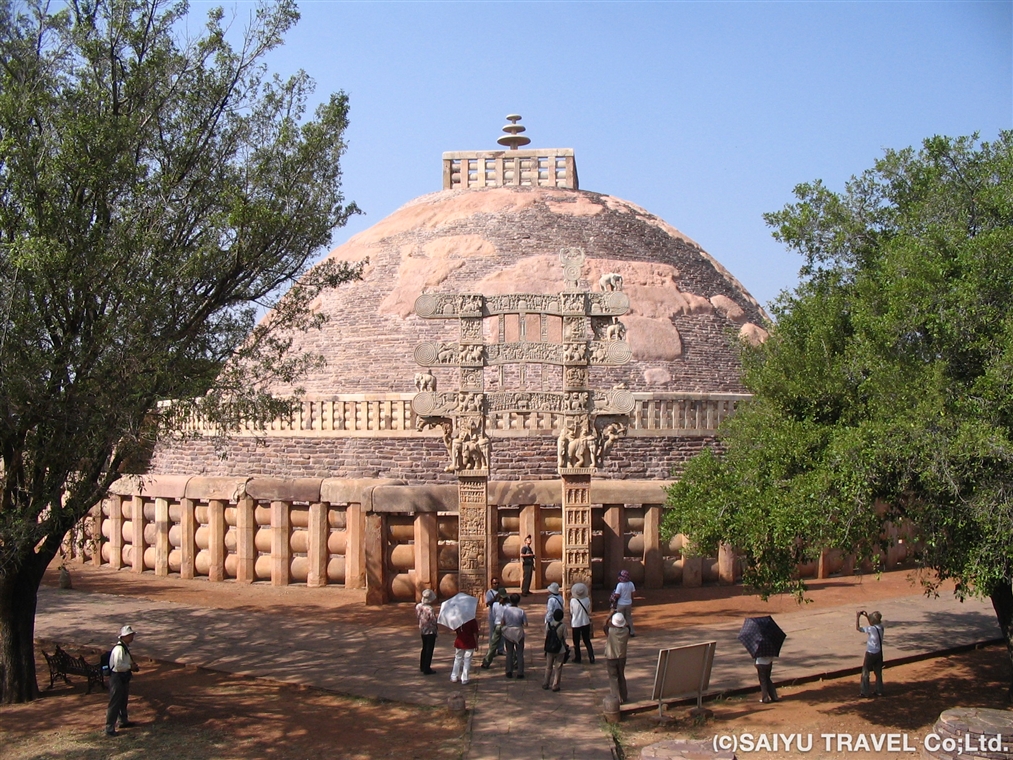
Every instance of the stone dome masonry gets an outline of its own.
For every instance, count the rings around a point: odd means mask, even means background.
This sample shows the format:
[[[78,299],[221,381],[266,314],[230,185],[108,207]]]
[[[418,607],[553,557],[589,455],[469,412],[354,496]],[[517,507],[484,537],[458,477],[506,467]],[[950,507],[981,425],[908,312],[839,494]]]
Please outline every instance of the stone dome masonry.
[[[252,435],[235,439],[223,461],[201,440],[159,448],[151,463],[150,472],[216,475],[265,474],[280,477],[396,477],[410,482],[452,480],[442,474],[443,448],[436,430],[416,431],[410,405],[417,370],[412,350],[422,341],[456,341],[446,324],[417,317],[412,307],[423,293],[556,294],[565,288],[558,256],[562,248],[582,248],[586,256],[580,276],[592,292],[602,290],[602,275],[619,273],[631,310],[622,318],[633,359],[623,366],[592,367],[588,385],[599,388],[625,387],[639,400],[629,433],[602,477],[669,477],[671,468],[709,440],[717,423],[744,394],[735,337],[755,344],[766,339],[767,314],[736,278],[688,236],[639,206],[606,194],[579,189],[572,149],[520,150],[456,152],[443,154],[443,190],[416,198],[330,252],[329,258],[355,262],[369,258],[362,279],[322,294],[310,306],[330,317],[323,329],[296,336],[294,349],[321,355],[325,362],[297,384],[306,391],[304,412],[269,429],[265,445],[256,445]],[[493,478],[554,477],[554,431],[521,421],[520,427],[489,431],[511,443],[494,445]],[[484,320],[484,341],[559,340],[561,320],[528,315],[528,324],[519,325],[520,317]],[[559,381],[543,369],[531,367],[523,381],[546,388]],[[511,387],[518,377],[486,368],[488,387]],[[438,367],[432,370],[441,389],[455,387],[454,369]],[[637,438],[658,435],[668,438],[665,448]],[[516,457],[527,445],[532,465],[518,465]],[[271,391],[282,397],[296,388],[280,384]],[[523,129],[510,117],[513,137]]]

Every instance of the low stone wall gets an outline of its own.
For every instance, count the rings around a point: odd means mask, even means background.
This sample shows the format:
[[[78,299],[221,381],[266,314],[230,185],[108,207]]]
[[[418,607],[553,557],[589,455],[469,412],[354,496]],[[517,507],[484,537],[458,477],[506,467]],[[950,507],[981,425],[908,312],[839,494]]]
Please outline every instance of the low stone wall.
[[[333,585],[366,589],[368,604],[420,599],[422,590],[430,587],[446,598],[458,592],[458,494],[456,485],[409,485],[393,479],[371,479],[159,476],[123,477],[79,527],[86,540],[75,545],[79,560],[133,572],[237,582],[304,583],[312,588]],[[609,586],[620,570],[627,569],[639,588],[736,582],[741,574],[738,559],[727,546],[714,558],[683,556],[684,535],[662,543],[660,533],[667,480],[596,480],[592,482],[592,580],[597,587]],[[533,535],[536,561],[533,583],[537,589],[562,578],[561,480],[490,481],[489,494],[490,525],[495,525],[497,548],[490,560],[489,574],[499,576],[508,587],[521,584],[519,549],[524,536]],[[829,551],[816,563],[799,569],[800,575],[823,577],[853,569],[847,558]],[[904,541],[895,541],[886,562],[891,567],[904,559]]]

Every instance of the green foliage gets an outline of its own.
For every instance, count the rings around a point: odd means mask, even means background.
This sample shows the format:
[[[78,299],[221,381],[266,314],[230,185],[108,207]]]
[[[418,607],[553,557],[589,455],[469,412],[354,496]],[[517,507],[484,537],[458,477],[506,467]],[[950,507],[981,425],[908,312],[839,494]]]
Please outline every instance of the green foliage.
[[[299,17],[291,0],[257,8],[242,36],[225,27],[221,10],[212,10],[202,35],[184,38],[186,3],[161,0],[71,0],[52,9],[44,0],[0,0],[0,445],[0,578],[48,563],[65,532],[95,503],[126,464],[186,415],[185,405],[154,415],[159,399],[200,399],[201,408],[225,427],[279,411],[262,390],[275,379],[293,380],[315,358],[291,354],[291,335],[320,323],[306,306],[319,291],[358,276],[358,268],[327,262],[302,279],[290,296],[275,304],[281,289],[305,274],[310,258],[357,209],[343,200],[340,185],[348,102],[341,92],[330,97],[311,116],[305,112],[313,84],[303,71],[288,79],[267,76],[263,60]],[[256,309],[277,305],[272,319],[254,328]]]
[[[1013,408],[1013,133],[1005,132],[992,144],[974,138],[931,138],[918,150],[891,151],[837,194],[818,182],[796,186],[797,202],[766,216],[776,238],[803,256],[802,285],[773,304],[776,323],[766,344],[757,348],[743,347],[744,379],[754,396],[721,430],[722,456],[707,452],[689,463],[680,482],[671,489],[665,531],[690,533],[697,551],[714,551],[719,541],[729,542],[746,556],[746,582],[764,594],[805,589],[793,576],[795,563],[814,560],[821,550],[837,548],[869,558],[878,553],[885,522],[906,518],[916,527],[921,561],[942,579],[955,578],[959,593],[993,594],[1013,577]]]

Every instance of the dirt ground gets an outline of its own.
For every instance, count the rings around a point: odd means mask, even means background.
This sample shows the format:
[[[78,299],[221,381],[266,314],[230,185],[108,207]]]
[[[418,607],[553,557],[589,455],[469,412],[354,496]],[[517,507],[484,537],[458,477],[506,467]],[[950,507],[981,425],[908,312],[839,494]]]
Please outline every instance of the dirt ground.
[[[138,725],[111,739],[102,734],[105,693],[87,695],[79,677],[70,687],[61,684],[32,704],[0,708],[0,756],[5,760],[54,760],[68,758],[234,759],[261,758],[459,758],[466,744],[467,721],[443,710],[349,698],[327,692],[150,661],[132,685],[131,717]],[[708,703],[715,716],[703,726],[694,725],[685,709],[673,709],[665,722],[659,723],[656,712],[627,717],[615,733],[623,756],[637,758],[641,747],[670,738],[706,738],[718,734],[812,734],[815,738],[811,752],[739,752],[739,757],[758,758],[869,757],[915,757],[909,754],[826,752],[820,734],[906,734],[916,750],[943,708],[958,705],[1010,709],[1005,696],[1011,669],[1003,647],[993,646],[967,653],[886,669],[887,696],[872,700],[858,698],[857,676],[781,689],[781,703],[760,706],[755,695]],[[326,623],[337,619],[363,625],[414,625],[412,604],[365,608],[361,591],[204,582],[134,575],[101,568],[73,567],[74,589],[93,592],[121,593],[200,606],[280,612]],[[795,600],[778,596],[767,602],[743,594],[739,586],[651,591],[636,600],[637,625],[646,629],[669,629],[724,618],[797,611]],[[809,609],[882,600],[919,592],[917,581],[910,572],[900,571],[882,575],[833,579],[811,583]],[[48,686],[48,670],[40,661],[40,687]],[[43,583],[56,585],[55,569]],[[595,601],[607,604],[605,591]]]

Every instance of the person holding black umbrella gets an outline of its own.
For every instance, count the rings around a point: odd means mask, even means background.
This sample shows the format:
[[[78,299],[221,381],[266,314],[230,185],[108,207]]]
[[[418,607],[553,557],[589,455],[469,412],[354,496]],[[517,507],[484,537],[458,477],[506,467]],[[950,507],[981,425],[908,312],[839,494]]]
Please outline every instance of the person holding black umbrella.
[[[757,672],[761,691],[761,703],[767,703],[780,701],[771,677],[773,659],[779,656],[781,647],[786,637],[784,633],[770,616],[745,619],[738,638],[753,658]]]
[[[769,656],[755,657],[755,665],[758,675],[759,682],[761,690],[761,703],[768,703],[780,701],[771,677],[772,669],[772,665],[774,657]]]

